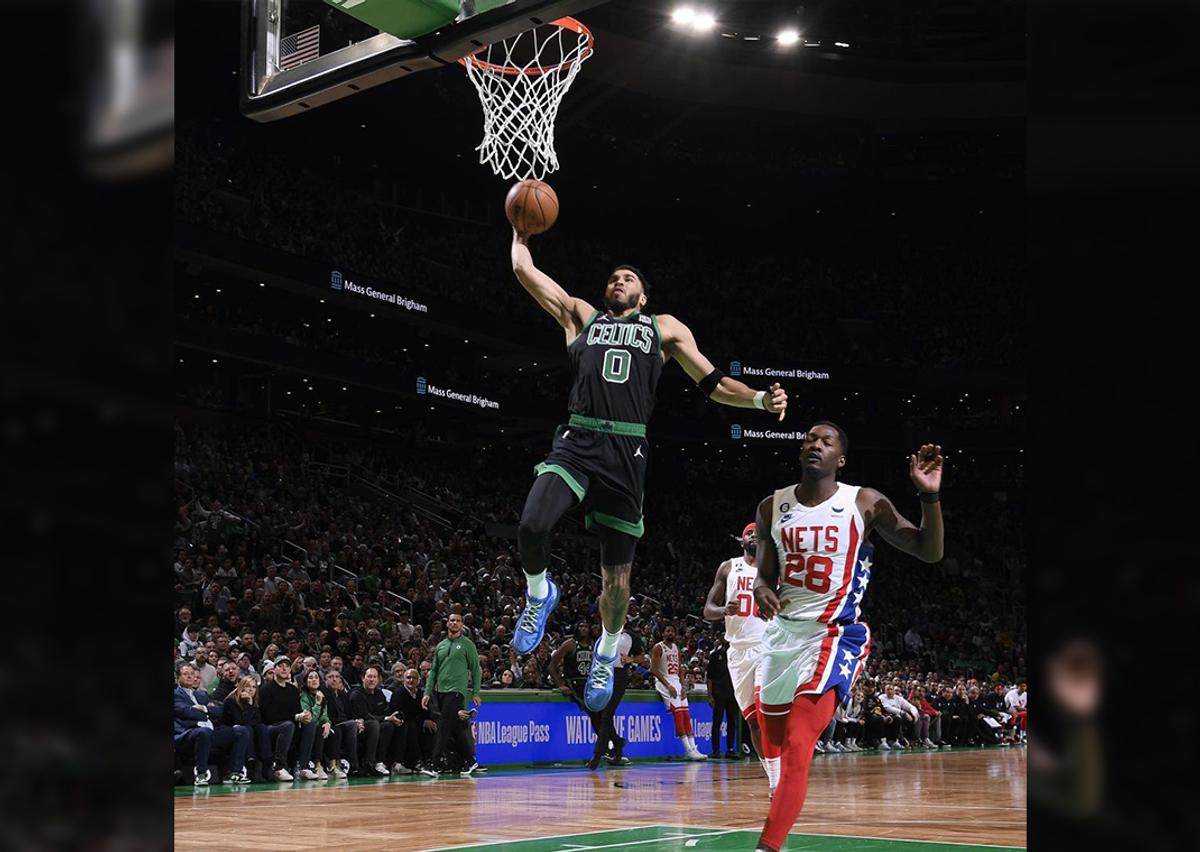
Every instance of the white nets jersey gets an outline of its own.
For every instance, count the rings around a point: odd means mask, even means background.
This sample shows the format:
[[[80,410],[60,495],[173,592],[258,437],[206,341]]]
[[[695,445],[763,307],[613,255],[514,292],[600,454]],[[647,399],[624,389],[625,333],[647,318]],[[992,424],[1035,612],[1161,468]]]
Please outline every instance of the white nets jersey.
[[[759,618],[753,596],[753,584],[757,574],[757,567],[747,563],[744,557],[737,557],[731,560],[726,582],[726,603],[736,601],[739,607],[737,615],[725,615],[725,637],[731,648],[742,649],[753,647],[758,644],[766,628],[766,622]]]
[[[682,688],[680,676],[680,656],[679,649],[677,644],[668,646],[664,643],[660,643],[663,649],[663,664],[666,672],[667,680],[678,689]],[[661,691],[663,689],[662,685],[656,683],[656,687]]]
[[[851,624],[859,619],[861,602],[870,578],[872,547],[863,540],[865,522],[855,503],[860,487],[838,482],[837,490],[830,498],[817,506],[807,507],[796,503],[794,485],[776,491],[773,499],[771,533],[779,560],[780,599],[787,604],[779,616],[791,622],[804,621],[831,624]]]

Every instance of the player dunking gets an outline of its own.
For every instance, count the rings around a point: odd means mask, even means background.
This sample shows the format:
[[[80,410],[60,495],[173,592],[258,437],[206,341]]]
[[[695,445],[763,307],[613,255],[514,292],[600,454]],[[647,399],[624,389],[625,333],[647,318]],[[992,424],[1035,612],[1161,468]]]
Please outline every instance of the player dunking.
[[[760,722],[764,739],[782,750],[781,776],[757,849],[761,852],[779,852],[803,805],[815,742],[830,720],[838,701],[845,702],[869,654],[870,630],[859,620],[861,602],[870,577],[872,547],[866,539],[875,532],[891,545],[925,562],[937,562],[943,556],[943,525],[939,497],[943,465],[941,446],[925,444],[910,459],[910,478],[918,492],[922,509],[920,529],[900,515],[890,500],[876,490],[837,482],[837,473],[846,464],[847,438],[843,429],[827,421],[820,421],[807,432],[801,451],[802,476],[799,484],[778,490],[759,504],[757,515],[759,568],[753,591],[760,617],[769,621],[762,642],[762,657],[757,676]]]
[[[603,631],[595,644],[584,698],[588,708],[600,712],[608,703],[613,691],[613,668],[630,595],[630,577],[636,542],[643,535],[642,502],[648,447],[645,430],[654,406],[656,385],[665,362],[673,358],[712,400],[726,405],[777,412],[783,420],[788,396],[777,383],[768,391],[757,391],[722,374],[698,349],[690,329],[672,316],[642,314],[647,302],[647,280],[634,266],[616,266],[605,284],[603,312],[570,294],[534,265],[525,236],[514,228],[511,255],[513,270],[522,285],[563,328],[573,373],[568,422],[557,429],[550,454],[535,469],[538,475],[525,503],[518,530],[519,548],[527,581],[526,605],[514,631],[513,646],[520,655],[532,652],[542,640],[548,618],[559,601],[558,587],[547,577],[550,532],[563,514],[577,502],[585,504],[585,526],[598,534],[601,545],[602,590],[599,599]]]
[[[750,728],[752,742],[768,778],[769,791],[772,796],[778,783],[780,770],[780,753],[761,738],[755,690],[755,676],[760,658],[760,642],[766,629],[764,621],[760,618],[753,600],[753,586],[757,573],[756,550],[756,525],[753,521],[743,529],[740,540],[744,555],[723,561],[718,568],[704,608],[704,618],[713,622],[724,619],[726,626],[725,638],[729,645],[728,668],[738,706]],[[731,731],[735,720],[729,721]]]

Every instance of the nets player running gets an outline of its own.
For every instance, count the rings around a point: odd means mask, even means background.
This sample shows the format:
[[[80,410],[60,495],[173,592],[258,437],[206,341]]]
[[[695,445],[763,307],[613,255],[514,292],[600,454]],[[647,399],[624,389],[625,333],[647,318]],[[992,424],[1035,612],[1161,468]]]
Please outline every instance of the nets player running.
[[[814,745],[831,718],[837,703],[846,701],[870,651],[870,630],[859,619],[861,602],[870,578],[873,548],[866,540],[874,532],[891,545],[925,562],[937,562],[943,556],[943,524],[939,498],[943,464],[941,446],[926,444],[910,457],[910,479],[918,491],[922,512],[920,528],[899,514],[892,502],[877,490],[837,482],[837,473],[846,465],[847,437],[843,429],[827,421],[820,421],[807,432],[801,451],[801,482],[779,490],[759,503],[757,515],[759,567],[753,590],[760,617],[769,621],[762,642],[762,657],[757,676],[760,722],[764,739],[782,750],[781,776],[757,850],[779,852],[803,805]]]
[[[768,778],[769,791],[772,795],[778,783],[780,770],[780,753],[761,738],[755,690],[755,676],[760,658],[760,642],[766,629],[766,623],[759,617],[753,598],[753,586],[757,573],[756,550],[756,524],[752,522],[744,527],[740,539],[744,555],[723,561],[718,568],[704,608],[704,618],[713,622],[724,619],[726,626],[725,638],[728,644],[728,668],[738,706],[750,728],[752,742]]]
[[[655,687],[673,718],[675,734],[683,743],[686,757],[690,760],[705,760],[707,756],[700,752],[695,744],[688,700],[682,681],[679,649],[675,642],[677,629],[672,625],[667,625],[663,630],[662,640],[654,645],[651,651],[650,671],[655,680]]]
[[[602,312],[574,297],[534,265],[525,236],[514,228],[511,252],[512,267],[521,284],[562,327],[573,373],[568,422],[557,429],[550,454],[535,469],[538,476],[528,495],[519,526],[519,548],[527,581],[526,605],[514,631],[513,646],[520,655],[532,652],[542,640],[548,618],[559,601],[559,589],[547,576],[550,532],[564,513],[579,501],[585,507],[585,526],[599,535],[601,546],[602,590],[599,600],[603,631],[595,646],[584,700],[589,709],[601,711],[611,699],[617,649],[630,595],[630,577],[636,542],[643,535],[642,498],[648,451],[646,428],[654,407],[656,386],[664,364],[673,358],[712,400],[726,405],[770,411],[784,417],[788,395],[775,383],[769,391],[757,391],[722,374],[698,349],[690,329],[673,316],[642,314],[647,302],[646,278],[634,266],[617,266],[606,281]]]

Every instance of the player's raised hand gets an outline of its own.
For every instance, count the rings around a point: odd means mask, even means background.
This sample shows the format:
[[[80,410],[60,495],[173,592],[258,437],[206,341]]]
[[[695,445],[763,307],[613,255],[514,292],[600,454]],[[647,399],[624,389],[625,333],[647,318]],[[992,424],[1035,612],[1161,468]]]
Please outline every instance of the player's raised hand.
[[[910,456],[910,478],[919,491],[927,493],[940,491],[944,459],[941,445],[924,444],[917,453]]]
[[[765,621],[768,621],[783,609],[783,605],[776,594],[774,590],[763,584],[756,584],[753,589],[754,598],[757,606],[757,615]]]
[[[778,382],[769,387],[769,396],[764,399],[768,411],[779,414],[779,420],[781,423],[786,414],[787,402],[787,394]]]

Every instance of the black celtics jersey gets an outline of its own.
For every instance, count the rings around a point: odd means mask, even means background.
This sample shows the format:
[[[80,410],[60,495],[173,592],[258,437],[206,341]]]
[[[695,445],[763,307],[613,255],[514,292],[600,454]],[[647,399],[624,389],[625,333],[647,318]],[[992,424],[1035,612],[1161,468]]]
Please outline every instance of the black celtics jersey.
[[[586,680],[590,671],[591,659],[593,651],[591,645],[581,644],[577,638],[575,651],[564,659],[564,676],[566,680],[573,682]]]
[[[595,312],[581,333],[568,347],[573,371],[573,384],[569,399],[569,413],[605,420],[647,424],[654,408],[656,386],[662,370],[661,337],[655,317],[637,312],[623,319],[616,319],[605,313]]]

